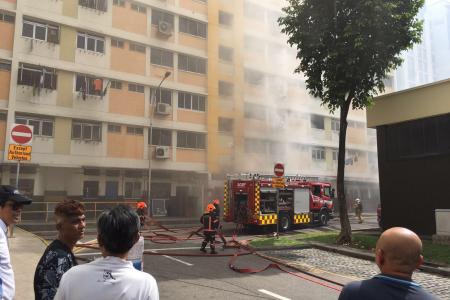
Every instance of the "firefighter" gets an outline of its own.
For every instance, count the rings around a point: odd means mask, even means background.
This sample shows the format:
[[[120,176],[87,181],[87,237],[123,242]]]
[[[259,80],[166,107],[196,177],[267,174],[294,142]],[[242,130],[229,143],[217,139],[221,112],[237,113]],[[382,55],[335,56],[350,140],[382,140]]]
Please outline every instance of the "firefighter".
[[[222,226],[220,223],[220,202],[218,199],[214,199],[213,202],[214,208],[215,206],[214,214],[217,219],[218,223],[218,228],[217,233],[219,236],[223,244],[223,247],[226,247],[226,240],[223,235],[222,230]]]
[[[355,214],[359,221],[357,222],[361,223],[363,222],[362,215],[362,209],[363,209],[361,201],[358,197],[357,199],[356,197],[354,206],[355,210]]]
[[[200,221],[203,225],[204,240],[202,243],[200,251],[207,253],[206,252],[206,247],[209,241],[210,245],[210,254],[218,254],[215,250],[215,236],[217,228],[219,223],[214,211],[215,209],[214,204],[208,204],[206,208],[205,213],[201,216]]]
[[[140,221],[140,225],[142,229],[145,224],[146,218],[146,213],[147,207],[146,203],[141,201],[136,204],[136,213],[138,214]]]

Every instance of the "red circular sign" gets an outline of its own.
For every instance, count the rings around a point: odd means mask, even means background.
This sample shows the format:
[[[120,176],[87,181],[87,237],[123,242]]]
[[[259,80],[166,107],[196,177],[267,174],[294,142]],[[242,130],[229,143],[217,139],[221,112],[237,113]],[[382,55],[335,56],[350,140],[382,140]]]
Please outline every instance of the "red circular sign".
[[[284,174],[284,165],[281,163],[276,163],[274,167],[274,174],[278,177],[282,177]]]
[[[18,144],[26,144],[30,142],[32,138],[32,133],[31,129],[27,126],[23,125],[17,125],[12,128],[11,132],[11,136],[12,140]]]

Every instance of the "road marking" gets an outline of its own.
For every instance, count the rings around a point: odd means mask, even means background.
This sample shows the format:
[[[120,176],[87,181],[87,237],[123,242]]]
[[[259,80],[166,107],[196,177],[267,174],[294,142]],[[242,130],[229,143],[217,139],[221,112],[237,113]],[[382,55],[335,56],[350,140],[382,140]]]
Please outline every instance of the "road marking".
[[[178,248],[154,248],[146,249],[144,250],[155,251],[159,251],[176,250],[184,250],[199,249],[199,247],[182,247]]]
[[[189,263],[173,257],[165,255],[162,255],[165,257],[172,260],[179,262],[188,266],[193,266],[193,264]]]
[[[283,300],[291,300],[291,299],[281,296],[272,292],[268,291],[264,289],[259,289],[258,291],[262,293],[266,294],[278,299]]]

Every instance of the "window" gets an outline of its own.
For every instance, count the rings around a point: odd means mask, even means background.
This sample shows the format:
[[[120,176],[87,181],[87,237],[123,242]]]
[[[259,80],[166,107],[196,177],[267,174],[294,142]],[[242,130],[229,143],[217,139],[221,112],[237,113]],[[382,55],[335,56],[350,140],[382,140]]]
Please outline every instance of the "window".
[[[230,118],[225,118],[219,117],[218,120],[218,130],[222,132],[232,132],[233,130],[233,126],[234,120]]]
[[[131,83],[129,83],[128,86],[128,90],[134,92],[140,93],[144,93],[145,89],[146,88],[142,85],[135,84]]]
[[[11,62],[2,60],[0,60],[0,71],[3,70],[10,71],[11,69]]]
[[[19,191],[21,195],[32,198],[34,193],[34,179],[20,179],[19,177],[19,181],[18,183],[19,187]],[[15,178],[10,178],[10,185],[15,186],[16,184]],[[15,170],[11,170],[15,173],[16,172],[16,168],[13,169]],[[20,171],[22,172],[22,166]]]
[[[33,135],[36,136],[49,137],[53,137],[54,120],[28,116],[16,116],[15,122],[19,124],[22,124],[29,125],[33,126]]]
[[[338,150],[332,150],[332,157],[333,161],[337,161],[338,159]]]
[[[244,106],[244,114],[245,118],[260,120],[265,120],[266,118],[266,109],[264,106],[256,104],[250,103],[245,103]]]
[[[98,197],[99,189],[99,182],[97,181],[84,181],[83,184],[83,197],[86,198],[94,198]]]
[[[77,74],[76,77],[76,91],[88,95],[93,95],[102,96],[103,94],[103,80],[98,78],[91,77],[84,75]]]
[[[267,23],[269,30],[272,34],[279,34],[281,33],[281,29],[278,24],[278,20],[280,16],[280,14],[276,11],[268,11],[267,18]]]
[[[121,127],[120,125],[112,124],[108,124],[108,132],[115,133],[121,133]]]
[[[313,148],[312,151],[312,159],[315,160],[325,160],[325,149],[321,148]]]
[[[33,39],[45,41],[53,43],[59,43],[59,27],[40,23],[31,21],[24,19],[23,21],[22,36],[31,38]]]
[[[0,12],[0,21],[6,22],[14,24],[15,22],[15,16],[7,13],[5,12]]]
[[[206,60],[202,58],[186,55],[182,54],[178,54],[178,67],[180,70],[197,73],[206,74]]]
[[[102,37],[94,36],[86,33],[82,33],[78,32],[77,37],[77,48],[80,49],[91,51],[99,53],[104,53],[104,51],[105,39]]]
[[[153,128],[152,131],[152,136],[151,141],[152,145],[161,146],[171,146],[172,144],[172,133],[170,130],[166,129]],[[149,141],[150,143],[150,138]]]
[[[101,124],[97,123],[91,123],[75,121],[72,124],[72,139],[76,140],[93,141],[101,141]]]
[[[206,112],[206,97],[201,95],[194,94],[182,92],[178,92],[178,107],[181,108],[194,110]]]
[[[18,85],[24,85],[31,86],[38,89],[43,88],[55,90],[57,86],[57,79],[56,70],[54,69],[39,67],[34,66],[25,64],[20,64],[18,72]]]
[[[205,23],[183,17],[180,16],[179,21],[179,31],[183,33],[185,33],[204,38],[206,38],[207,34],[207,24]]]
[[[246,82],[253,85],[262,85],[264,81],[264,74],[258,71],[253,70],[245,69],[245,75],[244,73],[245,81]]]
[[[219,11],[219,23],[220,25],[231,26],[233,25],[233,15],[229,13],[223,11]]]
[[[152,10],[152,21],[151,19],[152,25],[158,26],[160,22],[165,22],[169,23],[172,27],[173,29],[174,23],[174,15],[161,11],[153,9]]]
[[[123,7],[125,7],[125,0],[113,0],[113,5]]]
[[[141,182],[136,181],[134,182],[125,182],[125,197],[130,198],[139,198],[143,195],[142,194]]]
[[[124,41],[116,39],[111,39],[111,46],[114,47],[120,48],[124,48]]]
[[[146,47],[145,46],[133,43],[129,43],[129,49],[132,51],[143,53],[147,52],[146,51]]]
[[[122,89],[122,82],[118,81],[111,80],[110,83],[110,87],[113,89]]]
[[[153,64],[165,66],[169,67],[173,67],[173,52],[166,50],[155,48],[151,48],[151,63]]]
[[[244,148],[246,153],[258,153],[262,154],[266,153],[266,151],[268,143],[267,141],[261,139],[247,138],[246,138],[244,142]]]
[[[264,55],[265,51],[265,41],[259,38],[251,36],[245,35],[244,40],[244,45],[245,49],[252,51],[259,54]]]
[[[93,9],[106,12],[107,10],[107,0],[79,0],[79,4],[80,6]]]
[[[206,135],[202,133],[188,132],[179,131],[178,133],[177,131],[177,147],[185,148],[202,149],[206,149]]]
[[[143,135],[143,128],[141,127],[137,127],[127,126],[127,134],[134,135]]]
[[[323,130],[324,128],[324,118],[323,116],[315,115],[311,115],[311,128],[319,129]]]
[[[332,131],[339,132],[340,130],[340,120],[338,119],[331,119],[331,127]]]
[[[146,14],[146,10],[147,11],[145,6],[139,5],[135,3],[132,3],[131,5],[131,9],[138,12]]]
[[[218,91],[220,96],[224,96],[228,97],[233,96],[234,92],[234,84],[230,82],[223,81],[219,81],[218,86]]]
[[[249,18],[259,20],[262,22],[264,22],[264,18],[265,12],[263,7],[259,5],[251,3],[247,1],[245,1],[244,6],[244,15]]]
[[[153,93],[157,93],[153,96],[155,96],[155,103],[163,103],[167,104],[171,106],[172,104],[172,92],[171,90],[163,89],[156,89],[156,92],[154,88],[151,91],[151,95],[153,95]],[[153,103],[152,99],[151,102],[152,103]]]
[[[224,61],[231,62],[233,61],[233,48],[228,47],[224,46],[219,46],[219,59]]]
[[[117,181],[106,181],[105,190],[105,196],[107,200],[111,200],[118,199],[118,192],[119,182]]]

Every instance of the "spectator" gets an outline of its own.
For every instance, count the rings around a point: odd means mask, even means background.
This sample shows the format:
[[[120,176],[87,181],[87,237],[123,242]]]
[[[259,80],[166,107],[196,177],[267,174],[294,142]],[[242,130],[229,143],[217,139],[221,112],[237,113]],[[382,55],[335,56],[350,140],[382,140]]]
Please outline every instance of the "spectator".
[[[157,285],[155,280],[150,274],[136,270],[130,262],[126,260],[129,251],[139,238],[139,216],[130,208],[121,204],[110,210],[104,211],[100,216],[97,223],[98,237],[98,243],[103,257],[96,260],[90,263],[73,267],[63,275],[59,288],[54,299],[61,300],[84,300],[88,299],[105,300],[112,300],[116,299],[125,300],[129,299],[136,300],[142,299],[149,300],[159,300],[159,294]]]
[[[54,211],[56,226],[58,233],[57,239],[52,242],[46,249],[36,268],[34,278],[34,291],[36,300],[52,300],[55,296],[60,281],[63,274],[77,264],[73,253],[73,249],[77,242],[84,237],[85,223],[85,209],[82,203],[75,200],[66,200],[57,204]]]
[[[394,299],[423,300],[435,300],[437,298],[423,290],[416,282],[412,281],[412,275],[415,269],[423,263],[422,248],[422,243],[419,237],[413,232],[405,228],[395,227],[384,232],[380,237],[376,245],[375,260],[381,272],[381,273],[370,279],[351,283],[344,287],[339,297],[339,300],[349,300],[358,299],[371,300],[380,299],[387,300]]]
[[[356,217],[360,220],[357,222],[362,223],[363,221],[362,216],[362,212],[363,208],[361,200],[358,197],[357,199],[356,197],[354,206],[355,210],[355,213]]]
[[[0,277],[2,281],[2,300],[10,300],[14,299],[15,291],[14,273],[11,265],[7,239],[7,227],[18,222],[20,218],[23,206],[31,204],[32,200],[20,194],[13,186],[3,185],[0,188],[0,265]]]

